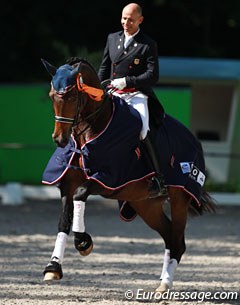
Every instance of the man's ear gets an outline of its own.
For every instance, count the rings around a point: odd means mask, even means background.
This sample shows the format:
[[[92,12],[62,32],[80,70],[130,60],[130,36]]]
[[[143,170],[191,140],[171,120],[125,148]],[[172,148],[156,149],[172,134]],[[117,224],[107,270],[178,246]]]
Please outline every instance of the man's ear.
[[[144,18],[142,15],[139,19],[139,24],[141,24],[143,22]]]

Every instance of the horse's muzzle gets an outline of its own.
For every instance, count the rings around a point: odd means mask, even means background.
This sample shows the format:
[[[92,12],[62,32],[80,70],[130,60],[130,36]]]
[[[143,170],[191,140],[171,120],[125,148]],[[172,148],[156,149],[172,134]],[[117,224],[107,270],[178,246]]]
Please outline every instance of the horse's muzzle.
[[[69,140],[69,138],[61,135],[56,136],[53,134],[52,136],[53,140],[58,147],[62,147],[63,148],[68,144]]]

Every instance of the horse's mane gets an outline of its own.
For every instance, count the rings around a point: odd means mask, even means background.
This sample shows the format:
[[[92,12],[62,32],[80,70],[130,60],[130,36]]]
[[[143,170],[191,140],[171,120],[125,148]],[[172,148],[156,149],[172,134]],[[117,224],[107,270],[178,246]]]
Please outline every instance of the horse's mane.
[[[80,63],[80,62],[85,64],[89,66],[95,73],[97,73],[95,69],[86,59],[78,57],[69,57],[71,58],[67,59],[66,64],[73,65]]]

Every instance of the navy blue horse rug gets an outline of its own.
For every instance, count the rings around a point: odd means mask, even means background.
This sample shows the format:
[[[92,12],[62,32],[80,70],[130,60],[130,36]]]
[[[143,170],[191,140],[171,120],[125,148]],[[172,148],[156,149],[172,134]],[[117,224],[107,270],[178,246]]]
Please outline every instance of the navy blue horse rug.
[[[113,114],[105,129],[99,134],[85,143],[79,150],[73,137],[65,148],[57,148],[50,160],[43,174],[43,183],[50,184],[54,184],[59,181],[69,168],[72,168],[71,162],[75,153],[79,153],[83,166],[82,170],[84,171],[86,179],[90,179],[94,180],[106,188],[113,190],[121,188],[127,184],[137,180],[144,179],[154,175],[154,171],[148,158],[143,152],[142,145],[139,136],[142,126],[142,122],[139,113],[133,107],[129,107],[124,101],[115,96]]]
[[[113,115],[105,129],[98,135],[86,143],[79,149],[74,139],[71,139],[66,148],[57,148],[50,160],[43,174],[43,183],[48,184],[55,184],[61,179],[68,169],[73,167],[71,163],[75,154],[80,153],[86,178],[94,180],[106,188],[114,190],[141,179],[145,179],[154,175],[154,171],[148,156],[139,138],[140,131],[142,127],[141,119],[137,111],[120,99],[115,98]],[[154,139],[165,179],[166,185],[178,187],[190,194],[194,201],[198,204],[201,196],[201,189],[205,180],[205,166],[201,144],[184,125],[167,114],[158,129],[152,129],[152,138]],[[123,219],[128,220],[133,219],[135,213],[126,202],[120,202],[120,213]]]
[[[157,151],[164,176],[166,185],[171,186],[178,187],[182,189],[192,197],[195,208],[201,207],[199,202],[202,192],[202,188],[204,184],[206,171],[205,168],[205,163],[201,144],[184,125],[169,115],[166,115],[158,129],[152,128],[152,137],[154,140]],[[119,202],[120,216],[126,221],[130,221],[134,219],[136,215],[135,211],[131,207],[127,202]]]

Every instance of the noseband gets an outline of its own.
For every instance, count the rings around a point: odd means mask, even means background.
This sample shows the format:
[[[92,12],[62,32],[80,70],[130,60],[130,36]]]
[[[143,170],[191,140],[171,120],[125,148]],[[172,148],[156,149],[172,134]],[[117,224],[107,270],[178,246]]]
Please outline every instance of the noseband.
[[[87,102],[85,101],[83,97],[82,92],[78,92],[80,91],[78,89],[77,102],[77,110],[76,114],[74,118],[65,117],[63,116],[59,116],[55,115],[55,122],[65,123],[67,124],[71,124],[74,126],[78,125],[78,118],[80,114],[80,113],[85,107]],[[61,93],[56,92],[56,94],[62,97],[68,92],[77,86],[75,85],[71,86],[73,87],[68,88],[67,92]],[[81,106],[82,104],[82,108]]]
[[[55,116],[55,121],[57,122],[66,123],[73,124],[75,119],[63,117],[61,116]]]

